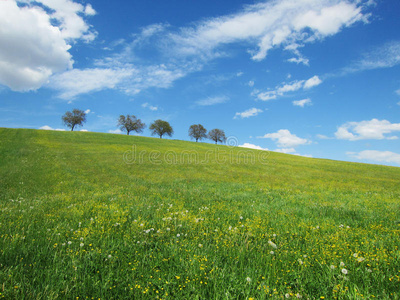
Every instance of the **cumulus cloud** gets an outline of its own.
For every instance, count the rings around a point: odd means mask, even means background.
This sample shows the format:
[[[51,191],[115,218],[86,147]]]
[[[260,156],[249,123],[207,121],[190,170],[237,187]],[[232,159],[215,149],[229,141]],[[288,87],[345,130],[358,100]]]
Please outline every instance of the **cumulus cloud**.
[[[335,133],[336,139],[341,139],[353,141],[359,140],[370,139],[397,139],[397,136],[386,136],[386,134],[390,134],[393,132],[400,131],[400,123],[391,123],[386,120],[373,119],[369,121],[353,122],[349,122],[344,124],[339,127]]]
[[[251,108],[243,112],[237,112],[234,117],[234,119],[240,118],[239,117],[243,119],[244,118],[253,117],[251,116],[256,116],[260,113],[264,111],[263,110],[255,108]]]
[[[122,134],[123,132],[119,129],[115,129],[117,130],[108,130],[108,133],[117,134]]]
[[[72,68],[73,63],[72,56],[68,51],[71,47],[70,43],[79,39],[87,41],[93,40],[96,34],[84,20],[84,15],[93,15],[94,10],[69,0],[50,1],[52,0],[22,1],[10,1],[0,1],[0,46],[0,84],[4,85],[15,91],[26,91],[39,89],[52,74]]]
[[[322,83],[322,81],[318,76],[314,76],[306,81],[305,82],[303,88],[305,89],[309,89],[315,86],[317,86]]]
[[[196,101],[195,103],[200,106],[209,106],[224,103],[228,101],[229,101],[229,97],[225,96],[216,96],[214,97],[210,97]]]
[[[280,148],[294,148],[301,145],[309,144],[312,142],[311,141],[299,137],[294,134],[290,133],[290,131],[286,129],[281,129],[274,133],[269,133],[257,138],[268,138],[274,140]]]
[[[391,163],[400,164],[400,154],[389,151],[366,150],[365,150],[358,153],[351,152],[347,152],[347,155],[362,160],[367,160],[371,161],[380,162]]]
[[[247,148],[259,150],[263,150],[267,151],[270,149],[266,148],[263,148],[260,146],[249,143],[245,143],[243,144],[238,146],[238,147]]]
[[[299,80],[293,81],[289,83],[284,83],[279,86],[276,86],[275,89],[269,91],[263,92],[256,91],[256,92],[252,94],[255,95],[259,100],[266,101],[275,99],[288,93],[297,91],[301,89],[307,90],[322,83],[322,81],[317,75],[314,76],[307,80]]]
[[[308,98],[306,99],[294,101],[292,102],[294,106],[298,106],[303,107],[307,105],[312,105],[312,101]]]
[[[296,153],[296,150],[293,148],[282,148],[280,149],[276,149],[273,151],[287,154],[292,154]]]

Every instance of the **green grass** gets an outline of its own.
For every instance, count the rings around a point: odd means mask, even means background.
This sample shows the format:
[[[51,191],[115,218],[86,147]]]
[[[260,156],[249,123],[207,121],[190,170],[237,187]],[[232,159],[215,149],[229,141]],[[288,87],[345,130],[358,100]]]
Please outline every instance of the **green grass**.
[[[0,297],[7,299],[279,299],[301,297],[305,299],[399,299],[400,281],[400,168],[307,158],[269,152],[200,143],[95,133],[0,129]]]

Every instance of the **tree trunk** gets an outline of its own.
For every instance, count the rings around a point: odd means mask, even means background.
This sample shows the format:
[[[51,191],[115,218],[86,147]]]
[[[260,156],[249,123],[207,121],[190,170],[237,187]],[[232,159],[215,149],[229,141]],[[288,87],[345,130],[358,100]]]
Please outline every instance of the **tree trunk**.
[[[130,130],[129,132],[127,129],[127,135],[129,135]]]

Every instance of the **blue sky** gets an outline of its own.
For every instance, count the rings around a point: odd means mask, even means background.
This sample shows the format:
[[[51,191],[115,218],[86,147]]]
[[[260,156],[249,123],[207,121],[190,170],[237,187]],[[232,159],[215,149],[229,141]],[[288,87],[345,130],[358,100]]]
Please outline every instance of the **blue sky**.
[[[54,0],[20,1],[0,1],[0,127],[64,130],[60,117],[67,111],[77,108],[87,111],[87,122],[81,129],[96,132],[121,133],[116,124],[119,115],[134,114],[149,126],[156,119],[165,119],[174,127],[174,139],[190,140],[187,134],[190,125],[200,123],[207,129],[221,128],[235,145],[314,157],[400,166],[400,2],[396,0],[356,0],[194,1],[181,0],[89,1]],[[141,135],[151,136],[147,128]]]

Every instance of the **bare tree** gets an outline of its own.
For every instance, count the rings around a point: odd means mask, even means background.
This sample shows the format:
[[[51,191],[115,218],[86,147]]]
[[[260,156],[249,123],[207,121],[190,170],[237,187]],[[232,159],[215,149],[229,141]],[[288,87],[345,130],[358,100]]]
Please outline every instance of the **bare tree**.
[[[166,121],[165,121],[158,119],[151,124],[149,128],[152,132],[152,135],[158,135],[161,139],[162,137],[162,136],[166,134],[171,137],[173,133],[173,130],[169,123]]]
[[[221,142],[221,143],[225,141],[226,139],[226,137],[224,131],[219,129],[214,129],[208,132],[208,138],[212,140],[217,144],[217,142]]]
[[[125,117],[124,115],[120,115],[119,119],[118,120],[118,125],[122,131],[126,131],[128,136],[131,131],[133,131],[139,133],[141,133],[145,127],[145,125],[141,120],[136,118],[136,116],[132,115],[128,115]]]
[[[73,131],[76,126],[82,126],[86,121],[86,114],[84,111],[77,109],[73,109],[73,111],[72,112],[68,111],[62,116],[62,120],[64,125],[72,129],[70,130]]]
[[[202,140],[202,139],[207,137],[207,130],[200,124],[196,124],[198,125],[191,125],[189,129],[189,135],[192,139],[193,137],[198,143],[198,140]]]

